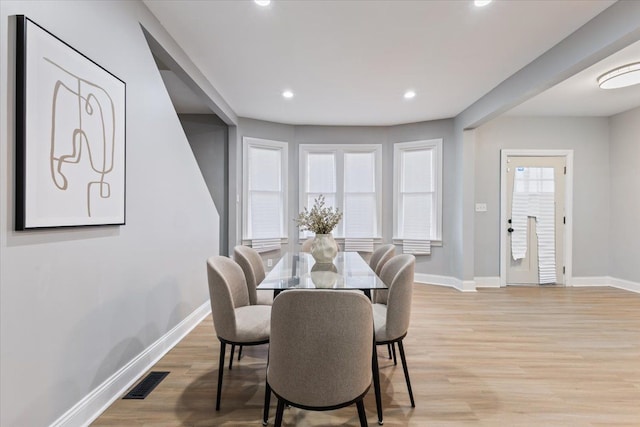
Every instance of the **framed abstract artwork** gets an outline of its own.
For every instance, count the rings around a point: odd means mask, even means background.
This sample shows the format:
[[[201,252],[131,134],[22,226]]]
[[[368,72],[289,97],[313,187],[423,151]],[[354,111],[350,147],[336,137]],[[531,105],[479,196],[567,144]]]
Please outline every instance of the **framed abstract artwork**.
[[[17,17],[16,58],[16,189],[15,230],[57,227],[102,225],[121,225],[125,223],[125,195],[126,83],[28,18],[21,15]]]

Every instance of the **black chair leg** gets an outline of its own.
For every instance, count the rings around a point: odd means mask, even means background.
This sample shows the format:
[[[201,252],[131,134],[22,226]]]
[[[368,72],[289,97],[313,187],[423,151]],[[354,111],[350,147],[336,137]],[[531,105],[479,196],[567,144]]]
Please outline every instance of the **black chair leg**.
[[[376,406],[378,417],[378,424],[383,426],[383,415],[381,399],[381,395],[379,373],[379,368],[377,358],[377,353],[375,344],[374,342],[374,347],[372,361],[372,370],[375,395],[376,402]]]
[[[402,340],[398,341],[398,345],[400,353],[402,363],[405,377],[408,390],[412,407],[415,407],[414,399],[411,386],[405,355]]]
[[[268,424],[269,410],[270,404],[271,390],[270,386],[267,381],[266,383],[265,398],[263,414],[263,423],[262,421],[263,426],[267,426]]]
[[[235,344],[231,344],[230,362],[229,363],[229,370],[232,370],[232,366],[234,357],[235,348]]]
[[[237,359],[239,362],[242,356],[242,353],[243,347],[241,344],[239,347],[238,355],[238,359]]]
[[[398,365],[397,364],[396,350],[395,343],[391,343],[390,345],[391,345],[393,353],[393,359],[394,365]]]
[[[368,427],[368,426],[365,409],[363,399],[361,399],[356,402],[360,423],[361,427]]]
[[[387,345],[388,355],[388,357],[391,361],[392,357],[392,352],[391,345],[393,344],[389,343]]]
[[[285,404],[284,400],[279,398],[278,401],[276,416],[275,421],[275,427],[281,427],[282,425],[283,417],[283,413]]]
[[[222,387],[222,382],[224,366],[224,359],[225,355],[226,343],[221,341],[221,345],[219,362],[218,379],[217,391],[216,404],[216,411],[220,410],[221,391]]]

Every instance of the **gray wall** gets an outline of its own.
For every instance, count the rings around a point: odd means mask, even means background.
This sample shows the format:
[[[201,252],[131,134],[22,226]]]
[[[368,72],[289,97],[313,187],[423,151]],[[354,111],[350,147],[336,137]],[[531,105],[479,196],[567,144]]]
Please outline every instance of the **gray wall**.
[[[1,377],[0,426],[44,426],[50,424],[208,300],[205,263],[207,257],[218,252],[219,217],[172,105],[142,32],[140,23],[172,49],[171,40],[141,2],[0,1],[0,212],[0,363]],[[18,232],[13,231],[14,177],[14,55],[16,14],[24,14],[127,82],[127,204],[126,225]],[[196,74],[197,68],[187,65]]]
[[[228,239],[228,210],[227,206],[228,200],[228,183],[227,174],[228,152],[228,126],[219,118],[212,114],[180,114],[179,118],[187,138],[197,161],[199,167],[220,217],[219,227],[222,231],[220,237],[220,254],[227,255]]]
[[[610,172],[610,240],[610,270],[609,275],[615,278],[640,283],[640,142],[640,107],[628,112],[614,116],[610,120],[611,127],[610,152],[611,167]]]
[[[502,117],[477,128],[475,175],[475,202],[487,203],[488,211],[475,214],[475,276],[499,276],[500,154],[500,149],[574,149],[573,248],[573,277],[606,276],[609,270],[608,257],[603,255],[609,253],[609,123],[607,118],[580,118]]]
[[[417,257],[416,273],[450,276],[453,272],[453,265],[450,240],[456,226],[454,221],[449,220],[453,214],[454,209],[452,200],[455,195],[451,190],[454,177],[453,167],[455,154],[453,143],[453,120],[444,120],[393,126],[368,127],[330,126],[298,126],[280,124],[250,119],[240,118],[237,130],[238,136],[234,142],[238,147],[238,157],[232,166],[236,168],[235,174],[240,181],[238,190],[240,195],[242,190],[241,178],[241,142],[243,136],[247,136],[289,142],[289,217],[293,218],[298,214],[299,182],[298,170],[299,144],[383,144],[383,178],[382,182],[383,206],[383,242],[391,242],[393,231],[393,201],[392,196],[393,174],[393,143],[435,138],[443,138],[444,153],[443,188],[443,247],[432,247],[432,255]],[[289,229],[289,250],[295,249],[297,242],[297,229],[292,220]],[[241,224],[241,206],[236,215],[236,221]]]

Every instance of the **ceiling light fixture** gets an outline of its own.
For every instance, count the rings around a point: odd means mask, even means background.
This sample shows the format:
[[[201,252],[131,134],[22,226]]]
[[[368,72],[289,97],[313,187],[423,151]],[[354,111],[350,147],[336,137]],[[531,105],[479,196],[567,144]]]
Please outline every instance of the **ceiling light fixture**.
[[[478,7],[483,7],[489,4],[493,0],[475,0],[474,3],[475,6]]]
[[[288,90],[285,90],[282,94],[283,97],[287,99],[293,98],[294,95],[292,91]]]
[[[269,0],[254,0],[255,3],[260,6],[265,7],[269,5],[271,1]]]
[[[636,62],[619,67],[608,72],[600,76],[597,80],[601,89],[613,89],[625,87],[637,84],[640,84],[640,62]]]
[[[407,99],[411,99],[415,97],[416,95],[415,91],[409,90],[404,93],[404,98]]]

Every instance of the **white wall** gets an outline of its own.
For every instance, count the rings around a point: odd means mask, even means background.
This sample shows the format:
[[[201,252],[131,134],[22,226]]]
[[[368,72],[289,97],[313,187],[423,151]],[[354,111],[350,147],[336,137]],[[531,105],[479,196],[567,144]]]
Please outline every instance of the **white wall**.
[[[218,252],[218,216],[143,36],[140,21],[152,33],[157,32],[160,40],[168,38],[141,2],[3,1],[0,5],[0,283],[1,378],[0,426],[42,426],[50,424],[196,309],[208,301],[205,262],[207,257]],[[14,174],[14,51],[16,14],[24,14],[127,82],[127,223],[123,226],[96,227],[18,232],[13,231]]]
[[[614,116],[610,119],[611,130],[610,143],[610,214],[610,276],[619,279],[640,283],[640,131],[640,107],[625,113]]]
[[[573,250],[573,275],[577,277],[592,276],[607,276],[609,269],[609,216],[609,123],[608,118],[588,118],[502,117],[477,128],[477,137],[475,171],[475,202],[488,204],[488,211],[475,214],[474,250],[475,254],[475,275],[480,277],[499,276],[500,154],[500,149],[574,149]]]

